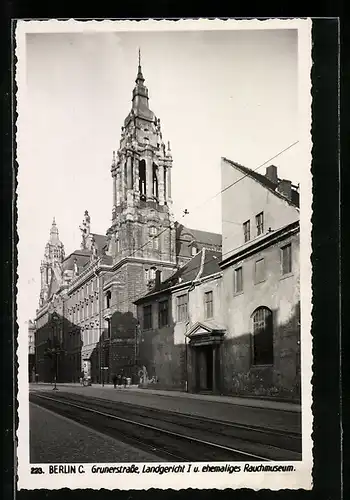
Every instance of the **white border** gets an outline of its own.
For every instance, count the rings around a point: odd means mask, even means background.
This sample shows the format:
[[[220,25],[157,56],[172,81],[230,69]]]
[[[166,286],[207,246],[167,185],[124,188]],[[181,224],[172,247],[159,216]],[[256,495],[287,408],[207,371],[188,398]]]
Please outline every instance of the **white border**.
[[[61,488],[126,489],[171,488],[177,490],[187,488],[248,488],[255,489],[268,488],[273,490],[286,489],[311,489],[312,485],[312,403],[312,348],[311,325],[312,298],[311,293],[311,225],[312,203],[311,154],[311,19],[282,20],[278,19],[254,20],[185,20],[176,21],[156,20],[136,21],[77,21],[73,20],[17,21],[16,34],[16,52],[17,62],[15,72],[17,88],[17,110],[19,117],[17,124],[17,163],[21,164],[21,139],[25,134],[25,123],[22,123],[20,117],[26,101],[26,44],[25,37],[27,33],[68,33],[122,31],[161,31],[297,29],[299,47],[298,58],[299,86],[298,90],[300,143],[306,174],[301,183],[301,218],[300,222],[301,234],[300,249],[301,339],[302,399],[302,428],[303,442],[302,447],[303,461],[290,464],[295,466],[295,472],[283,473],[226,473],[142,474],[125,474],[122,482],[120,474],[88,474],[93,464],[84,464],[85,474],[67,475],[31,475],[29,460],[29,400],[27,370],[27,343],[20,339],[17,352],[19,367],[18,380],[19,426],[17,431],[18,445],[18,489],[57,489]],[[49,464],[42,464],[42,469],[47,470]]]

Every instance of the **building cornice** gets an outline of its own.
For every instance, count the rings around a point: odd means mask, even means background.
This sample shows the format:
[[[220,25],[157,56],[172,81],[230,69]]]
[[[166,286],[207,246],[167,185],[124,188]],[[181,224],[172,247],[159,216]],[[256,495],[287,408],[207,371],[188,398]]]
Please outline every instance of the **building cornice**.
[[[270,246],[300,231],[299,220],[296,221],[281,228],[267,233],[263,237],[256,240],[252,240],[248,245],[233,251],[231,255],[226,258],[221,260],[219,264],[220,268],[223,269],[236,263],[237,262],[242,260],[261,251]]]
[[[146,258],[136,257],[132,257],[128,256],[123,258],[122,259],[111,266],[110,270],[114,272],[125,264],[129,262],[134,262],[142,264],[146,264],[158,266],[163,266],[172,267],[176,268],[176,263],[169,261],[165,261]]]

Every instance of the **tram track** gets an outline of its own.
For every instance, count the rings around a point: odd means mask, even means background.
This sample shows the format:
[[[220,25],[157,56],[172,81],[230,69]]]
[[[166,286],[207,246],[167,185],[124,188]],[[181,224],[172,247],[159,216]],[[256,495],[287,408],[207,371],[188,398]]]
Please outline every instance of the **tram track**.
[[[37,393],[30,393],[30,401],[113,437],[153,453],[167,461],[221,461],[225,460],[238,461],[301,460],[298,433],[289,434],[278,431],[228,422],[222,422],[196,416],[144,407],[127,403],[112,402],[101,398],[87,398],[81,395],[64,393],[53,396],[49,396]]]

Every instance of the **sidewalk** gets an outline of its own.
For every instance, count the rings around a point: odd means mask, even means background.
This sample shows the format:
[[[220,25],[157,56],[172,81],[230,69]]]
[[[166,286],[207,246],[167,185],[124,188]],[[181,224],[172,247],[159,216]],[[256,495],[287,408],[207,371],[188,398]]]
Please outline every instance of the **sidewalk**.
[[[125,393],[129,392],[136,393],[141,393],[144,395],[154,395],[162,397],[169,397],[202,401],[230,404],[245,407],[257,408],[301,413],[301,405],[295,403],[279,401],[275,401],[268,399],[231,396],[226,396],[206,394],[197,394],[178,391],[143,388],[134,385],[125,387],[121,386],[117,386],[115,390]],[[57,387],[72,387],[81,388],[90,393],[92,389],[97,389],[104,391],[114,390],[114,386],[111,384],[103,385],[94,384],[91,386],[83,387],[78,383],[58,383]],[[29,386],[33,388],[37,386],[46,386],[51,387],[51,384],[47,383],[33,383]]]

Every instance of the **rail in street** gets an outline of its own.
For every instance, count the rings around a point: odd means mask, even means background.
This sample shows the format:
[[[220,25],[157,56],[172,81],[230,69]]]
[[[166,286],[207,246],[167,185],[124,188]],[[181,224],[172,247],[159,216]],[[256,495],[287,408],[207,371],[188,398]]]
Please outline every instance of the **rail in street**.
[[[264,427],[247,425],[201,417],[126,403],[62,392],[53,394],[31,392],[30,401],[93,429],[146,451],[150,451],[166,461],[256,461],[285,460],[292,461],[301,460],[301,435],[296,432],[285,432]]]

